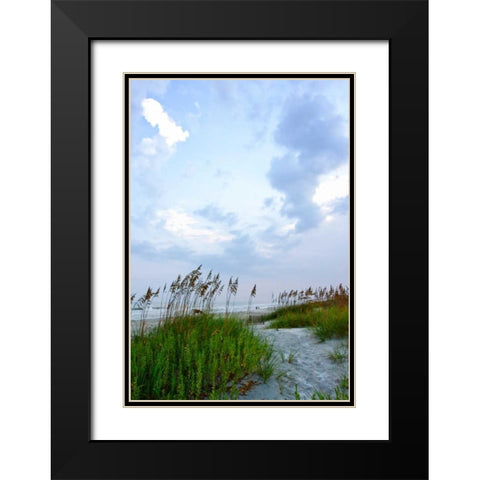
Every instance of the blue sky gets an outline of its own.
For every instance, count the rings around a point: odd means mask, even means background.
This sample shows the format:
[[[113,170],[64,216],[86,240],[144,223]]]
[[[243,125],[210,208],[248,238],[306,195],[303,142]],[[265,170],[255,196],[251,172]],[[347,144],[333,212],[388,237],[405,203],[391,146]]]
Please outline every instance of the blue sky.
[[[131,150],[130,155],[131,201],[131,292],[142,294],[148,286],[162,286],[202,264],[204,273],[211,269],[227,281],[230,276],[239,277],[238,301],[246,300],[253,284],[257,284],[257,303],[269,301],[273,292],[348,282],[349,222],[348,218],[349,104],[349,80],[284,80],[278,79],[260,80],[177,80],[131,79]]]

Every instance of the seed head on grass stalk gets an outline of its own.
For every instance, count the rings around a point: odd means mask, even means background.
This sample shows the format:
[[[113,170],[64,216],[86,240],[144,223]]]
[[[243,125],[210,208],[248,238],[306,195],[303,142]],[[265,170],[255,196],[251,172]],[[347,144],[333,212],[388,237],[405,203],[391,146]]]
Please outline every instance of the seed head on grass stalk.
[[[227,290],[226,303],[226,308],[225,317],[227,318],[229,314],[229,307],[232,296],[232,295],[235,296],[237,292],[238,288],[238,277],[234,280],[233,281],[233,277],[230,277]]]
[[[145,329],[146,321],[151,304],[154,298],[158,297],[160,289],[154,291],[148,286],[147,292],[133,305],[141,310],[141,330],[140,335],[143,337]],[[132,301],[135,296],[131,297]]]
[[[250,315],[251,305],[254,297],[255,299],[256,295],[256,284],[255,284],[252,289],[249,299],[248,306],[248,311],[247,309],[248,314],[248,317],[250,317]]]

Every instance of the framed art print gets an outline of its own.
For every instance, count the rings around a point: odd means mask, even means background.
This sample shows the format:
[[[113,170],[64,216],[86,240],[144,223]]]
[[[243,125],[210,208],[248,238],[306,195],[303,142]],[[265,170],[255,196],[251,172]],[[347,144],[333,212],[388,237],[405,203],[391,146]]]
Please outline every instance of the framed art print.
[[[193,404],[214,406],[229,405],[285,405],[306,400],[308,405],[354,405],[354,313],[353,309],[354,247],[353,191],[354,153],[354,74],[200,74],[194,75],[125,74],[126,200],[126,304],[125,339],[125,404],[129,406]],[[279,290],[282,276],[289,287]],[[162,284],[152,288],[152,281]]]
[[[52,1],[52,478],[428,478],[427,402],[427,2],[227,1],[174,2],[153,0],[148,2]]]

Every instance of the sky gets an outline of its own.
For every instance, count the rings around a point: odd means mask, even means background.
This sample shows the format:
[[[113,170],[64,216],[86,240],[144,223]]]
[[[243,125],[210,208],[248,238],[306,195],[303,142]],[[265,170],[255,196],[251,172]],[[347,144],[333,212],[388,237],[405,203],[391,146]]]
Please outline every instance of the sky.
[[[269,302],[272,295],[284,290],[343,284],[348,285],[349,243],[349,84],[347,79],[181,79],[132,79],[130,100],[130,186],[131,292],[142,295],[148,287],[168,286],[179,274],[183,276],[200,265],[205,274],[211,269],[227,282],[230,276],[239,278],[238,301],[246,301],[254,283],[257,287],[256,303]]]

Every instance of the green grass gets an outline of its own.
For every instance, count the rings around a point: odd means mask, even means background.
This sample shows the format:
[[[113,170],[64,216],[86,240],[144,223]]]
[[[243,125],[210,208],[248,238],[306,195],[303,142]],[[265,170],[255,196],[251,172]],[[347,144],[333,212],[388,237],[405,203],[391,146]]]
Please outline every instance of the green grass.
[[[348,344],[344,343],[341,344],[341,345],[334,348],[328,355],[329,359],[336,363],[341,363],[345,361],[348,357]]]
[[[305,315],[309,315],[319,309],[323,306],[322,302],[310,302],[308,303],[304,303],[293,305],[279,307],[272,312],[262,317],[262,321],[275,320],[282,320],[286,318],[299,319],[304,318]]]
[[[315,391],[312,395],[312,400],[349,400],[349,384],[348,377],[344,375],[341,380],[339,385],[335,386],[335,394],[332,398],[332,395],[327,393],[323,391]]]
[[[298,391],[298,386],[299,385],[295,384],[295,389],[294,394],[295,400],[301,400],[301,397]]]
[[[242,379],[251,374],[258,374],[265,382],[273,373],[275,368],[273,358],[273,348],[266,340],[256,336],[252,330],[242,322],[232,317],[220,318],[210,314],[203,314],[171,320],[145,334],[131,337],[131,396],[132,400],[149,399],[181,400],[190,399],[237,399],[240,392]]]
[[[274,329],[285,328],[293,328],[310,327],[314,333],[319,339],[322,342],[330,338],[342,338],[348,336],[348,328],[349,324],[348,307],[345,305],[341,306],[337,305],[328,306],[324,306],[319,302],[311,302],[309,303],[282,307],[263,317],[263,320],[272,320],[269,327]]]
[[[262,320],[273,320],[270,324],[269,328],[291,328],[312,327],[316,325],[322,315],[321,311],[325,308],[316,303],[311,303],[307,304],[294,305],[278,308],[278,309],[262,318]]]
[[[323,391],[314,390],[311,399],[314,400],[349,400],[349,382],[348,378],[345,374],[341,379],[339,384],[335,387],[334,391],[334,395]],[[299,385],[295,384],[294,396],[295,400],[301,400],[301,397],[298,391],[298,386]]]
[[[348,307],[331,306],[321,310],[319,313],[319,317],[317,322],[313,327],[313,332],[319,339],[322,342],[330,338],[343,338],[348,336],[349,328],[349,322]]]

